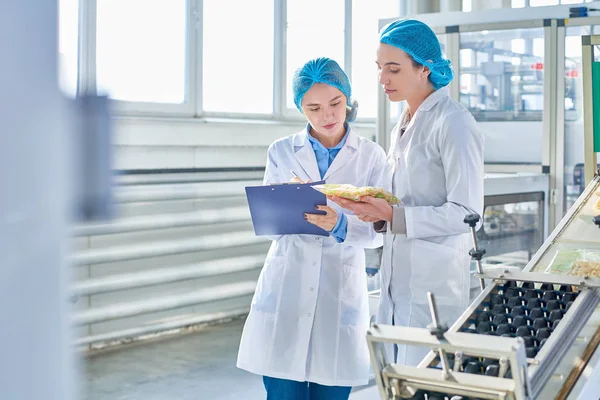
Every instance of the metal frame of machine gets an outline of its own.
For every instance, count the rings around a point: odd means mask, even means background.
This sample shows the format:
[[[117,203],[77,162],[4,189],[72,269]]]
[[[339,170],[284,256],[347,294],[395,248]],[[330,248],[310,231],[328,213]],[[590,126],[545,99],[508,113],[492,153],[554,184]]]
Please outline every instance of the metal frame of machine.
[[[477,263],[482,290],[472,304],[449,329],[439,326],[434,298],[430,293],[430,305],[433,323],[428,329],[374,325],[367,335],[370,354],[380,394],[383,399],[424,398],[424,391],[488,399],[592,399],[600,396],[599,370],[600,358],[600,278],[553,273],[548,273],[559,251],[589,248],[600,254],[600,216],[592,217],[599,208],[595,206],[600,198],[600,171],[595,170],[595,177],[522,271],[506,270],[492,273],[483,271],[480,263],[482,252],[478,250],[473,221],[465,218],[471,227],[475,245],[470,254]],[[431,351],[417,367],[389,364],[381,347],[385,342],[428,347]],[[517,302],[510,314],[496,314],[515,325],[517,318],[523,316],[515,338],[492,336],[492,308],[506,309],[508,293],[516,293]],[[494,367],[490,376],[469,374],[462,361],[465,356],[489,359]],[[554,323],[537,329],[536,347],[531,351],[527,341],[534,343],[533,337],[527,334],[520,335],[519,328],[531,334],[534,306],[547,316],[538,319]],[[586,116],[586,135],[593,145],[592,98],[586,93],[587,99],[584,108]],[[591,91],[590,69],[593,56],[585,58],[588,65],[584,70],[586,91]],[[600,45],[600,36],[588,36],[583,39],[583,46]],[[533,301],[533,306],[523,304],[521,299]],[[496,324],[494,335],[501,334]]]

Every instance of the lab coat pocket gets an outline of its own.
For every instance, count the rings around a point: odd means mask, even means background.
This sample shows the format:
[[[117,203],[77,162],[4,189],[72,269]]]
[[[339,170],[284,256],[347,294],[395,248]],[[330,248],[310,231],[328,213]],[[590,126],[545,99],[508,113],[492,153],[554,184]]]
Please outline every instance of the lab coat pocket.
[[[284,283],[283,280],[286,261],[286,257],[273,257],[266,260],[265,264],[260,274],[251,307],[255,311],[272,314],[276,312],[278,307],[281,289]]]
[[[341,326],[359,326],[369,322],[363,321],[363,310],[365,307],[363,299],[366,300],[366,295],[367,291],[366,284],[366,273],[364,268],[348,265],[343,265],[343,279],[340,286],[340,322]],[[368,319],[368,315],[365,317]]]
[[[436,302],[441,305],[458,305],[462,303],[463,292],[462,292],[464,275],[461,270],[463,257],[457,250],[447,246],[420,239],[414,239],[411,253],[412,275],[410,281],[413,302],[419,304],[428,304],[427,292],[432,292],[436,298]]]

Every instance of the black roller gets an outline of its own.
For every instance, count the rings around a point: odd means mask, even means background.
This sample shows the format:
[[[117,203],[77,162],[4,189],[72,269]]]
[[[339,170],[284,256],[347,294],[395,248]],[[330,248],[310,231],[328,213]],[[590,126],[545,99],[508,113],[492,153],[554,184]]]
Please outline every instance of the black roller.
[[[572,292],[572,287],[569,285],[561,285],[559,291],[563,293],[569,292]]]
[[[490,303],[492,306],[499,304],[504,304],[505,300],[505,297],[502,295],[498,294],[494,294],[490,296]]]
[[[560,302],[557,300],[551,300],[546,303],[546,307],[545,307],[547,312],[550,312],[554,310],[559,310],[560,308]]]
[[[490,358],[484,358],[482,361],[482,365],[487,368],[488,366],[493,365],[498,365],[499,363],[500,362],[496,359]]]
[[[492,331],[492,327],[490,322],[480,322],[477,326],[477,331],[478,333],[483,334],[488,333]]]
[[[504,305],[498,304],[497,304],[492,307],[492,313],[495,315],[503,315],[507,313],[507,309]]]
[[[548,327],[548,321],[544,318],[537,318],[533,321],[532,328],[537,331],[539,329]]]
[[[490,365],[488,366],[487,366],[485,371],[485,375],[490,376],[498,377],[500,368],[499,369],[499,365]]]
[[[484,372],[484,368],[480,362],[476,361],[470,361],[467,365],[464,370],[465,373],[478,374],[483,374]]]
[[[527,326],[519,326],[516,330],[516,336],[521,337],[527,337],[531,335],[531,329]]]
[[[535,283],[533,282],[523,282],[521,287],[524,289],[535,289]]]
[[[561,310],[557,309],[552,311],[551,311],[548,318],[551,322],[552,324],[557,320],[558,320],[562,319],[563,315],[563,313]]]
[[[480,322],[488,322],[492,320],[493,319],[493,315],[491,312],[487,311],[484,311],[480,313],[477,316],[477,320]]]
[[[535,298],[539,298],[539,292],[535,289],[528,289],[525,293],[524,297],[528,300],[531,299]]]
[[[515,329],[522,326],[527,326],[529,321],[527,317],[523,315],[521,315],[516,317],[515,317],[512,322],[512,325],[514,329]]]
[[[543,295],[543,300],[547,302],[547,301],[554,300],[558,299],[558,293],[555,291],[546,291]]]
[[[515,297],[511,297],[508,299],[507,306],[512,309],[513,308],[516,306],[519,306],[524,305],[524,299],[525,298],[521,297],[513,296]]]
[[[520,288],[516,287],[510,287],[506,289],[505,293],[506,297],[510,298],[513,297],[520,297],[522,293],[522,291]]]
[[[536,337],[538,341],[549,338],[551,334],[549,328],[542,328],[538,330],[536,334]]]
[[[537,298],[532,298],[527,301],[527,308],[531,310],[535,308],[540,308],[541,306],[541,301],[540,299],[536,297]]]
[[[542,318],[545,316],[544,311],[540,308],[535,308],[530,311],[529,316],[532,320],[534,320],[538,318]]]
[[[529,347],[534,347],[535,345],[535,341],[533,337],[531,336],[525,336],[527,337],[522,337],[523,340],[526,348]]]
[[[512,332],[512,331],[511,327],[507,324],[501,324],[497,326],[496,331],[497,335],[511,334]]]
[[[541,285],[540,290],[544,291],[545,292],[551,290],[549,291],[554,291],[554,286],[553,284],[545,283]]]
[[[526,347],[526,356],[529,358],[534,358],[537,354],[537,349],[534,347]]]
[[[510,315],[514,318],[518,317],[519,316],[523,316],[527,313],[525,313],[525,309],[522,306],[518,305],[520,306],[516,306],[511,309],[511,313]]]
[[[573,301],[576,299],[578,294],[574,292],[569,292],[564,294],[562,299],[563,303],[568,304],[568,302]]]
[[[507,324],[508,322],[508,317],[505,315],[495,315],[492,321],[493,324],[497,326],[501,325],[502,324]]]

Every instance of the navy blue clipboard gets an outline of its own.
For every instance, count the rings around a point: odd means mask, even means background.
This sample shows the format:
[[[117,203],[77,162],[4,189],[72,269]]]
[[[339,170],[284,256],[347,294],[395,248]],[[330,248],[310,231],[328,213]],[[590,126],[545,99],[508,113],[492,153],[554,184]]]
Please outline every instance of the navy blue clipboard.
[[[304,213],[323,214],[325,213],[316,209],[316,205],[327,205],[327,200],[324,194],[310,186],[325,183],[321,181],[307,184],[286,183],[267,186],[250,186],[245,188],[255,233],[257,236],[270,235],[305,234],[324,236],[329,236],[329,232],[310,223],[304,219]]]

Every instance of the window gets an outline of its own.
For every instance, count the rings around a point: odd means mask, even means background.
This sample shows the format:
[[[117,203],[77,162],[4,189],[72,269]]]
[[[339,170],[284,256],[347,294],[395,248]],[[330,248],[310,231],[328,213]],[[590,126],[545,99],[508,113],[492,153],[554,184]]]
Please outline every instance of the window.
[[[59,84],[62,90],[67,94],[74,97],[77,91],[78,71],[78,4],[78,0],[59,0],[59,42],[58,46],[59,54]]]
[[[294,72],[306,62],[311,59],[318,57],[327,57],[336,61],[344,69],[344,32],[345,10],[344,0],[287,0],[287,45],[286,49],[287,55],[286,77],[287,107],[296,109],[293,101],[292,80]],[[253,15],[260,15],[254,11]]]
[[[472,11],[472,0],[463,0],[462,5],[462,11],[464,12],[468,12]]]
[[[211,112],[251,113],[273,113],[273,58],[274,4],[273,0],[227,0],[204,0],[203,21],[203,110]]]
[[[377,95],[378,91],[377,70],[375,62],[379,35],[378,30],[378,19],[390,17],[397,17],[400,13],[398,0],[381,0],[377,2],[366,0],[354,0],[353,4],[352,39],[352,86],[354,99],[358,101],[359,105],[358,118],[375,118],[377,113]]]
[[[530,5],[531,7],[544,6],[557,5],[559,4],[559,0],[530,0]]]
[[[525,6],[525,0],[512,0],[511,3],[511,7],[514,8],[524,8]]]
[[[186,49],[187,45],[186,22],[186,0],[97,0],[97,41],[96,55],[97,85],[100,93],[107,93],[111,98],[126,101],[161,103],[184,103],[186,99]]]

